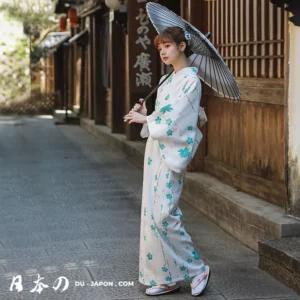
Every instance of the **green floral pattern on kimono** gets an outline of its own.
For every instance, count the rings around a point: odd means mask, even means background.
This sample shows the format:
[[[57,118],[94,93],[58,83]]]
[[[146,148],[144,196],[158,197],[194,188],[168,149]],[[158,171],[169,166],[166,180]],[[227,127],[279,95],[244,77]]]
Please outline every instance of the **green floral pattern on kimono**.
[[[185,87],[187,86],[183,87],[183,91],[186,95],[187,94],[191,87],[192,86]]]
[[[151,280],[150,283],[151,286],[154,286],[158,284],[153,280]]]
[[[190,137],[185,141],[189,144],[193,144],[193,140],[194,142],[193,138],[190,138]]]
[[[194,249],[192,252],[193,256],[194,254],[194,259],[197,260],[199,260],[199,256],[197,251]]]
[[[180,149],[178,150],[179,154],[179,155],[181,158],[185,158],[189,157],[191,153],[191,149],[187,147],[183,148],[185,149]]]
[[[161,111],[164,115],[166,112],[171,112],[173,109],[171,104],[169,104],[167,105],[162,108],[161,107],[160,113]]]
[[[172,136],[173,132],[172,130],[168,130],[167,132],[167,136]]]
[[[166,120],[166,123],[169,127],[172,123],[172,120],[170,118]]]
[[[162,225],[165,227],[167,227],[169,225],[168,222],[164,221],[163,223],[162,221]]]

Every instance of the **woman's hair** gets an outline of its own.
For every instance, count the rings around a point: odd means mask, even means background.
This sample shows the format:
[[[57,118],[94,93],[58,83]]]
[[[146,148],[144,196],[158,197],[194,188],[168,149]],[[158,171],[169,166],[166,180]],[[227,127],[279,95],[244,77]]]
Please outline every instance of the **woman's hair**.
[[[169,42],[173,42],[179,46],[181,42],[185,42],[186,43],[186,47],[184,52],[186,56],[187,57],[191,55],[192,54],[189,44],[188,46],[188,42],[185,37],[184,31],[182,28],[175,26],[177,27],[170,27],[166,28],[163,32],[155,37],[154,41],[154,45],[157,50],[158,46],[165,43]]]

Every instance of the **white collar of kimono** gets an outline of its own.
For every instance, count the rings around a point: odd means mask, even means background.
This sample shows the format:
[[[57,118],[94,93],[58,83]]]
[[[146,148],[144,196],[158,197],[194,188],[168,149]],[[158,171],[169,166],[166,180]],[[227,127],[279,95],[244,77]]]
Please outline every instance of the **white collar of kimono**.
[[[174,71],[174,75],[176,75],[180,73],[193,73],[197,74],[198,72],[198,68],[194,67],[186,67],[181,69],[177,72]]]

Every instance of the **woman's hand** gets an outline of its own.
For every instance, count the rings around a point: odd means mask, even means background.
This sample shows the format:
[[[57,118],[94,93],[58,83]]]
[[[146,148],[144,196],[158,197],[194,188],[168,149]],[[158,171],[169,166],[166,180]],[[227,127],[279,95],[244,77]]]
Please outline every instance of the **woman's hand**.
[[[139,102],[143,104],[142,105],[137,103],[134,106],[132,110],[138,112],[143,115],[146,116],[147,114],[147,110],[145,102],[142,101],[145,99],[139,99]]]
[[[129,121],[129,124],[134,123],[138,123],[143,124],[147,123],[147,120],[145,115],[142,115],[142,114],[132,110],[124,117],[125,122]]]
[[[143,104],[141,105],[137,103],[136,103],[129,113],[125,116],[124,117],[124,122],[126,122],[130,119],[129,124],[133,123],[140,123],[142,124],[147,123],[146,117],[147,115],[147,109],[145,104],[146,103],[142,101],[145,99],[139,99],[139,102]]]

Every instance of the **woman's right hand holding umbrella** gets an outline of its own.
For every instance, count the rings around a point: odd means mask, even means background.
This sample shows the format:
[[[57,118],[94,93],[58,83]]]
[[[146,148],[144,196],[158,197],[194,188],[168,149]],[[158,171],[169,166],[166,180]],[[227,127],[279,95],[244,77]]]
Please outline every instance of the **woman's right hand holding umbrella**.
[[[146,104],[144,100],[145,99],[139,99],[139,102],[143,104],[138,104],[137,102],[134,106],[132,110],[140,113],[145,116],[147,115],[147,111]]]
[[[136,103],[129,113],[125,116],[124,117],[124,122],[126,122],[128,118],[129,115],[133,112],[137,112],[142,115],[145,116],[147,116],[147,111],[146,104],[144,100],[145,99],[139,99],[139,101],[141,104]]]

